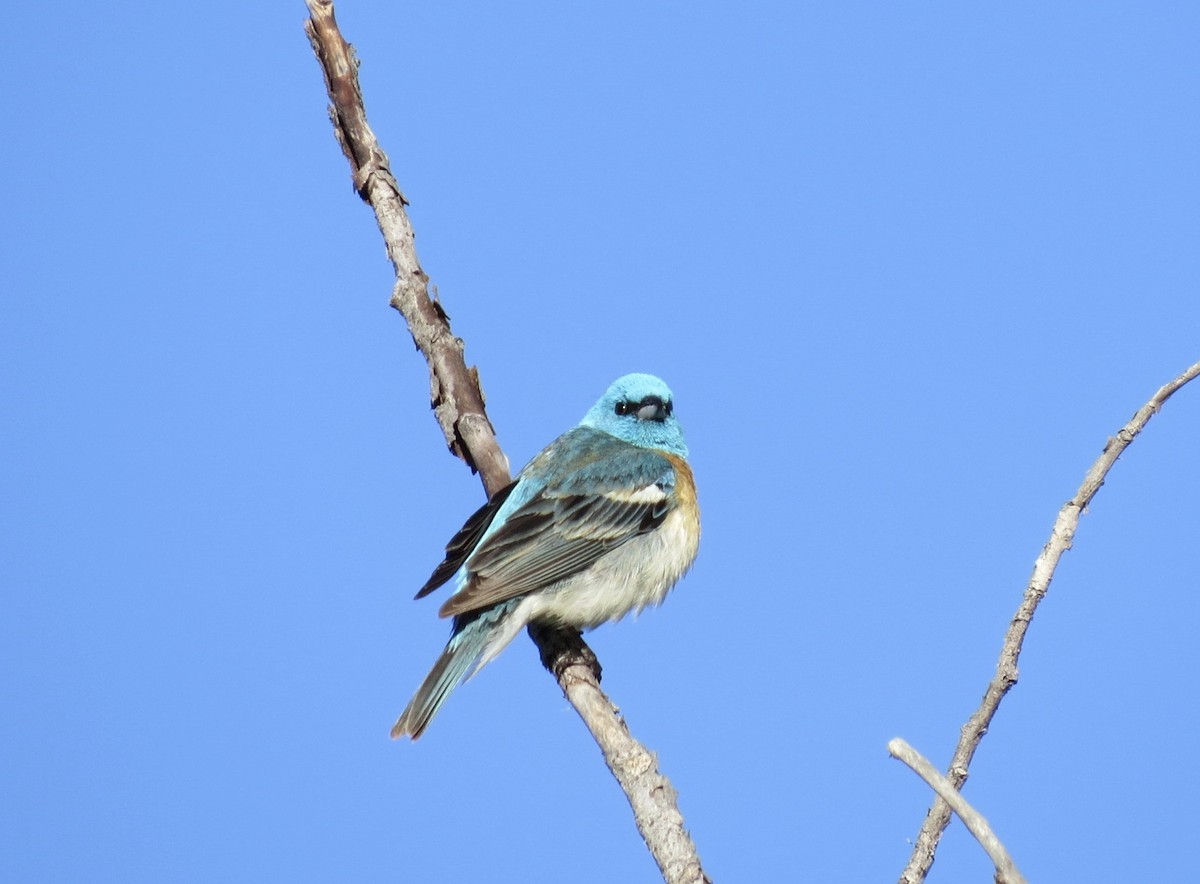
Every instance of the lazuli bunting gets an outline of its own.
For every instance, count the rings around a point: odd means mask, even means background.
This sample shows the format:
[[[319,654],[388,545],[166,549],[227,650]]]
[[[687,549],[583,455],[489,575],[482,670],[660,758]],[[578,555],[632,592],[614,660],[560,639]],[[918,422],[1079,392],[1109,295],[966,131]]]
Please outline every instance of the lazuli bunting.
[[[616,380],[576,427],[564,433],[533,459],[512,482],[472,515],[447,545],[445,558],[415,597],[423,598],[454,576],[455,590],[439,610],[440,617],[453,617],[449,643],[390,732],[392,736],[420,736],[453,689],[498,655],[525,625],[534,622],[588,629],[660,602],[695,560],[700,536],[699,507],[682,430],[673,412],[672,393],[662,379],[646,374],[629,374]]]

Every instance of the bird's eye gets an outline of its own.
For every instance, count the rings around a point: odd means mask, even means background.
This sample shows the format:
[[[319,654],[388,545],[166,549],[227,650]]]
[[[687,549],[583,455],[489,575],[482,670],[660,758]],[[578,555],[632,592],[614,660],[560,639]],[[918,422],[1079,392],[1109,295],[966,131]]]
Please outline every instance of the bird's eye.
[[[673,411],[673,403],[668,400],[663,406],[665,414],[669,417]]]
[[[627,401],[618,401],[615,406],[615,414],[622,416],[629,414],[634,408],[633,404]]]

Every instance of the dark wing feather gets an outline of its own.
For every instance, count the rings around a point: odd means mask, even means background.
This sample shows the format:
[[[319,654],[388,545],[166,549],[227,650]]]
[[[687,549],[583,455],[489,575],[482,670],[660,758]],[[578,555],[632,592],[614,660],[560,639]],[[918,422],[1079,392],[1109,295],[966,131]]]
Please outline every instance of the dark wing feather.
[[[447,544],[445,558],[418,592],[414,598],[421,599],[442,585],[454,575],[469,556],[494,519],[496,514],[518,484],[515,480],[499,491],[484,505],[473,514]]]
[[[666,517],[669,507],[668,498],[613,490],[607,493],[589,495],[540,493],[512,514],[476,551],[471,559],[468,584],[448,599],[438,613],[444,617],[480,610],[545,587],[583,571],[610,550],[639,535],[655,529]]]

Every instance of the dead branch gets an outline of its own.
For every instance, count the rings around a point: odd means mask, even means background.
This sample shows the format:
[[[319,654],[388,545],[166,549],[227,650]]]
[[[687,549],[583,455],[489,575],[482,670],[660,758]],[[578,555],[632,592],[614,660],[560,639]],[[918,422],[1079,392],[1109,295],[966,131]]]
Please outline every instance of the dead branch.
[[[1062,555],[1070,548],[1082,514],[1103,483],[1111,467],[1171,395],[1200,374],[1199,361],[1156,392],[1107,443],[1102,453],[1088,470],[1078,491],[1060,510],[1047,543],[1036,560],[1030,580],[1004,639],[995,674],[988,685],[980,705],[964,725],[948,770],[948,780],[959,791],[967,780],[970,763],[1002,700],[1018,679],[1018,660],[1025,636],[1037,607],[1047,591]],[[915,842],[912,856],[899,880],[901,884],[921,884],[932,866],[938,842],[951,818],[951,807],[939,796],[930,809]]]
[[[954,811],[991,858],[996,869],[996,884],[1027,884],[1024,876],[1020,873],[1007,850],[996,836],[985,818],[969,804],[961,794],[928,760],[902,739],[896,738],[887,743],[889,754],[904,763],[928,784]]]

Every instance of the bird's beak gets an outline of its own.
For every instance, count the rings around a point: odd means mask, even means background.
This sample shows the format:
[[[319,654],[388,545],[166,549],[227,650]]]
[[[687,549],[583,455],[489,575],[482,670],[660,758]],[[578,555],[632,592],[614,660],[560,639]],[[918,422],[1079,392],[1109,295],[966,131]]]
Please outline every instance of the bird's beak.
[[[646,401],[638,408],[636,416],[639,421],[644,421],[651,420],[659,422],[665,421],[668,415],[664,404],[656,398]]]

